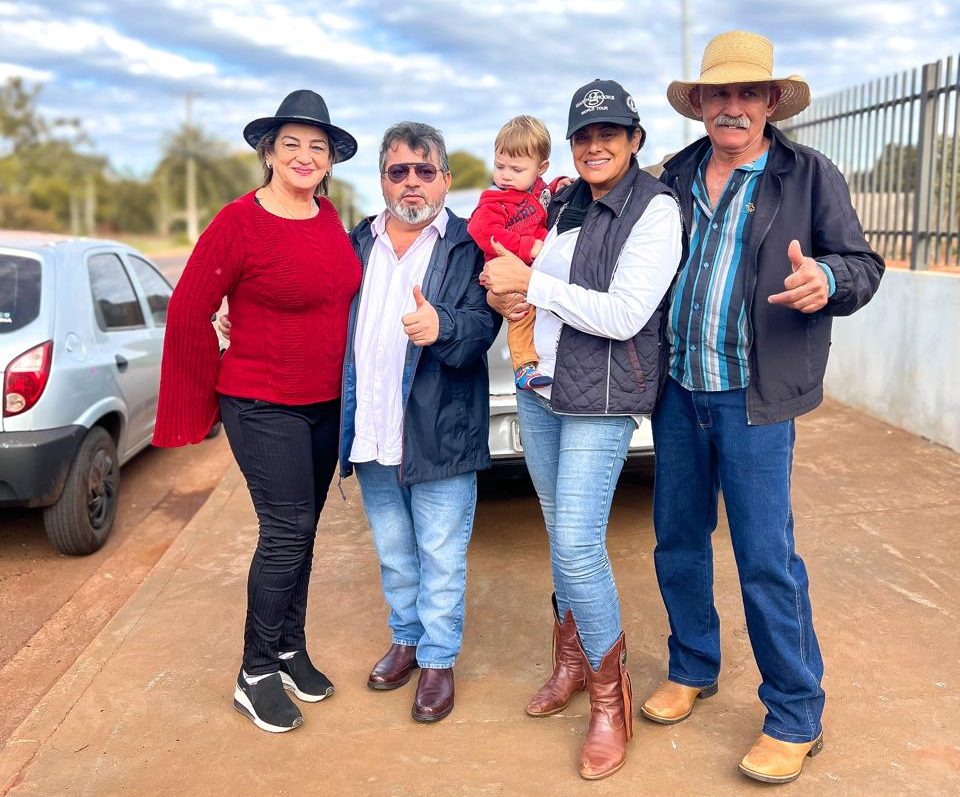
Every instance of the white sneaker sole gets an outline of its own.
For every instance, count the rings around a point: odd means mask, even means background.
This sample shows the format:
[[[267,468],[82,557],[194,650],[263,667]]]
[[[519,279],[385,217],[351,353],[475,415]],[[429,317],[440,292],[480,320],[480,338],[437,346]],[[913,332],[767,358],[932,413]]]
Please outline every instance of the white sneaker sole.
[[[282,682],[285,689],[294,693],[298,699],[307,702],[314,703],[319,702],[333,694],[335,689],[331,686],[324,694],[320,695],[305,693],[298,689],[292,678],[288,673],[281,671],[280,673]]]
[[[236,686],[234,696],[234,705],[235,709],[247,717],[260,729],[272,733],[281,733],[289,731],[299,727],[302,723],[302,718],[298,718],[292,726],[286,727],[273,725],[260,719],[246,695],[239,686]]]

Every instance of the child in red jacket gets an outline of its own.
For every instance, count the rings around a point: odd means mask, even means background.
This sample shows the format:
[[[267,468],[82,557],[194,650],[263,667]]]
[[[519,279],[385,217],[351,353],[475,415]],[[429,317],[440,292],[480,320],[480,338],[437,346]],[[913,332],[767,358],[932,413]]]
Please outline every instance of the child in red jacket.
[[[489,260],[497,256],[490,241],[494,239],[529,265],[537,257],[547,233],[546,222],[546,207],[563,177],[547,186],[541,177],[548,167],[551,144],[549,132],[539,119],[524,115],[513,118],[503,126],[496,138],[493,181],[496,187],[482,193],[477,207],[469,220],[468,231]],[[549,385],[553,380],[537,371],[538,359],[533,340],[535,314],[532,309],[523,320],[508,322],[508,340],[518,389],[529,389]]]

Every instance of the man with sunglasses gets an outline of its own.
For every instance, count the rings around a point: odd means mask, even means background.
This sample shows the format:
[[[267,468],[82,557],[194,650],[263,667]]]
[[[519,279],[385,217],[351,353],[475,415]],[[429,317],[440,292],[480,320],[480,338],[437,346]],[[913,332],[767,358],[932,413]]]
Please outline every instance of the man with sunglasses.
[[[461,647],[466,576],[466,550],[471,535],[476,499],[476,470],[489,467],[487,350],[499,331],[501,317],[490,309],[478,277],[483,265],[483,255],[469,235],[465,222],[443,207],[451,179],[445,144],[439,131],[422,123],[404,122],[387,129],[380,148],[381,187],[387,207],[377,216],[362,221],[350,235],[363,267],[363,282],[351,308],[344,373],[340,461],[343,478],[355,470],[379,558],[383,591],[390,609],[391,646],[367,677],[370,690],[391,690],[404,685],[419,666],[420,676],[411,714],[419,722],[439,721],[451,713],[454,703],[453,666]]]

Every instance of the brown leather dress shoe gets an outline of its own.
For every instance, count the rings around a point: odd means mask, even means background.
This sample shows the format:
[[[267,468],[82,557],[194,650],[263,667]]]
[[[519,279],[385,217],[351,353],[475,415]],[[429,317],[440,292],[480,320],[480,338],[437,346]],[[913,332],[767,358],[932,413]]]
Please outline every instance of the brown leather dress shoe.
[[[748,777],[762,782],[779,784],[790,782],[798,778],[806,757],[814,757],[823,750],[823,737],[822,733],[817,739],[811,742],[793,743],[778,740],[762,733],[751,749],[739,764],[739,771]]]
[[[395,689],[405,684],[410,680],[413,670],[418,666],[416,658],[416,647],[396,644],[392,644],[389,650],[376,664],[368,677],[367,688],[374,690],[390,690]]]
[[[670,725],[683,721],[691,715],[697,699],[705,699],[716,694],[719,688],[716,683],[706,687],[692,687],[680,684],[667,680],[660,685],[647,699],[641,707],[640,712],[645,718],[657,723]]]
[[[437,669],[433,668],[421,669],[421,671],[412,710],[412,717],[419,722],[429,723],[441,720],[450,714],[454,706],[454,680],[452,668]]]

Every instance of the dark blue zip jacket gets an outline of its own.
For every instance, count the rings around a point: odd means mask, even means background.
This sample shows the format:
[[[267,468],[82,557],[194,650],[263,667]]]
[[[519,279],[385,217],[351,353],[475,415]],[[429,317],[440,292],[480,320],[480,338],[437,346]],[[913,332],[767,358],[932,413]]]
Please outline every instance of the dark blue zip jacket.
[[[482,253],[467,232],[466,222],[449,211],[445,234],[437,239],[421,288],[424,297],[437,310],[440,326],[437,342],[422,348],[408,341],[402,376],[403,428],[400,472],[401,484],[408,485],[447,478],[489,467],[489,387],[486,352],[496,338],[503,318],[486,304],[486,292],[478,280],[484,262]],[[349,476],[354,469],[349,457],[355,436],[356,392],[356,367],[353,353],[357,313],[363,291],[363,283],[350,308],[343,380],[343,395],[339,458],[341,478]],[[361,221],[349,235],[365,272],[375,238],[371,228],[372,217]]]
[[[743,262],[745,299],[751,340],[747,394],[747,417],[750,424],[774,423],[790,419],[816,408],[822,401],[822,385],[830,345],[832,316],[850,315],[873,298],[886,264],[866,241],[842,174],[827,157],[813,149],[791,142],[776,128],[767,124],[764,134],[770,141],[767,165],[759,179],[754,197],[755,215]],[[793,238],[799,241],[803,254],[829,265],[837,285],[825,308],[810,314],[768,303],[768,296],[784,291],[784,280],[792,272],[786,249]],[[711,143],[705,137],[693,143],[665,163],[661,178],[680,200],[687,236],[693,215],[692,183],[697,169]]]

